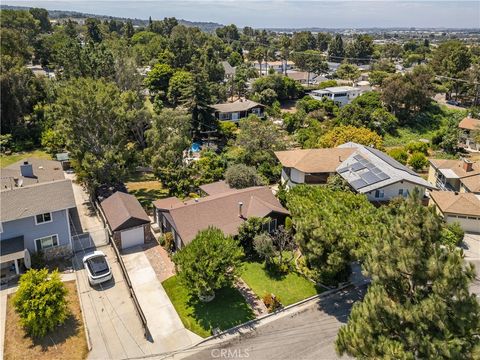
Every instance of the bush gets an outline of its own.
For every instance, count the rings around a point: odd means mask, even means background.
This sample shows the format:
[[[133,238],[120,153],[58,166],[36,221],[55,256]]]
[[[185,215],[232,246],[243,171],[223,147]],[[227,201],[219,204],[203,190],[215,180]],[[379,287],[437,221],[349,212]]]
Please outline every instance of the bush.
[[[401,164],[406,165],[408,160],[408,153],[402,148],[396,148],[389,151],[388,154],[390,156],[394,159],[401,163]]]
[[[31,267],[38,270],[42,269],[46,267],[46,263],[43,252],[42,251],[38,251],[34,253],[32,253],[31,258]]]
[[[16,312],[19,314],[21,323],[25,328],[28,333],[34,337],[43,337],[49,332],[54,330],[57,326],[63,324],[68,316],[67,300],[66,299],[67,291],[60,278],[58,271],[49,273],[47,269],[38,270],[32,269],[20,276],[19,287],[13,299]]]
[[[271,313],[277,310],[278,309],[282,308],[282,303],[281,305],[280,299],[273,294],[269,293],[271,294],[265,294],[262,299],[263,302],[267,308],[268,312]]]
[[[441,243],[450,248],[454,248],[460,245],[463,240],[464,236],[464,232],[459,223],[455,222],[450,224],[445,225],[441,233]]]
[[[167,251],[171,252],[174,248],[174,241],[173,234],[170,232],[166,232],[164,235],[164,247]]]
[[[249,187],[254,186],[263,185],[264,183],[263,179],[259,175],[254,167],[250,167],[243,164],[235,164],[228,168],[225,174],[225,180],[229,186],[236,189],[240,189]]]
[[[410,154],[417,153],[421,153],[425,155],[428,155],[428,144],[423,142],[411,142],[407,144],[405,148]]]
[[[249,255],[254,255],[254,246],[253,242],[255,237],[261,233],[265,232],[264,225],[270,221],[266,218],[250,217],[245,222],[241,224],[238,230],[238,239],[246,254]]]
[[[417,153],[413,153],[408,161],[408,165],[409,165],[416,171],[422,170],[424,168],[428,165],[428,160],[426,156],[422,153],[420,152],[415,152]]]
[[[255,236],[253,240],[254,248],[256,252],[261,258],[265,259],[266,263],[270,263],[275,255],[276,252],[275,249],[272,238],[266,233],[262,233]]]

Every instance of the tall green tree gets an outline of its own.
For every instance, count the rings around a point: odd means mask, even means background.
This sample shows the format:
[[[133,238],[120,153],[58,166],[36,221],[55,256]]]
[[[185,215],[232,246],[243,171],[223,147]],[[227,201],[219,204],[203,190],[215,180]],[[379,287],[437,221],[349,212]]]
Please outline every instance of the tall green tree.
[[[340,329],[336,343],[337,353],[363,358],[428,359],[470,359],[478,357],[480,353],[480,344],[478,340],[480,328],[480,306],[474,294],[470,294],[469,286],[475,275],[473,265],[465,265],[461,250],[452,250],[441,246],[441,219],[434,213],[433,209],[422,206],[417,194],[406,200],[400,199],[380,211],[378,230],[375,243],[367,254],[364,264],[364,270],[373,280],[363,301],[354,304],[347,324]]]
[[[191,292],[197,296],[202,300],[212,300],[215,294],[215,290],[232,285],[235,278],[238,274],[241,263],[243,252],[238,242],[231,237],[226,235],[219,229],[212,227],[199,232],[192,242],[176,253],[173,259],[178,271],[178,275],[183,283],[189,288]]]
[[[332,38],[329,44],[328,49],[328,55],[330,56],[330,60],[336,62],[341,62],[345,55],[345,51],[342,36],[338,34],[333,38]]]

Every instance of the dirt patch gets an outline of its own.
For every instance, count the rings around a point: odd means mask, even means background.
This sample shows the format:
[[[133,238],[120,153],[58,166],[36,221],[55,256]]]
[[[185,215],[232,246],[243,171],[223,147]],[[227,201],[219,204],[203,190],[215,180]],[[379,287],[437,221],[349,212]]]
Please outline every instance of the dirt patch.
[[[83,323],[80,305],[76,287],[75,281],[65,282],[68,293],[67,297],[70,311],[70,315],[64,324],[60,326],[53,332],[42,338],[33,339],[26,334],[20,323],[20,319],[14,308],[13,301],[13,294],[8,296],[7,303],[4,357],[6,359],[23,359],[48,360],[53,359],[57,360],[64,359],[68,360],[81,359],[85,359],[88,352]]]

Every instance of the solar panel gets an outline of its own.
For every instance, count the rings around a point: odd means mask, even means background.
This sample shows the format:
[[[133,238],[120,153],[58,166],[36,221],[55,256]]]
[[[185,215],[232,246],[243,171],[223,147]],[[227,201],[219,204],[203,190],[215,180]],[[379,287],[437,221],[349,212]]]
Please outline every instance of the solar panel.
[[[350,168],[354,171],[357,171],[365,168],[365,166],[358,162],[354,163],[353,163]]]
[[[376,176],[376,175],[371,172],[367,172],[360,175],[363,180],[369,185],[373,184],[380,181],[379,177]]]
[[[358,179],[356,180],[351,182],[350,185],[356,190],[357,190],[361,188],[366,186],[367,184],[364,180],[360,179]]]
[[[405,171],[412,175],[418,176],[419,175],[407,167],[403,165],[389,156],[378,150],[377,149],[366,146],[365,148],[381,159],[385,162],[389,164],[391,166],[399,170]]]
[[[371,168],[371,170],[374,174],[378,174],[383,172],[378,168],[374,166],[375,167]]]
[[[375,169],[376,168],[375,165],[369,162],[366,164],[366,167],[371,170]]]
[[[344,167],[339,169],[336,171],[341,174],[348,171],[348,167]]]
[[[355,155],[353,158],[358,161],[363,160],[361,159],[365,159],[360,155]]]
[[[390,177],[386,174],[382,172],[376,175],[379,177],[381,181],[389,179]]]

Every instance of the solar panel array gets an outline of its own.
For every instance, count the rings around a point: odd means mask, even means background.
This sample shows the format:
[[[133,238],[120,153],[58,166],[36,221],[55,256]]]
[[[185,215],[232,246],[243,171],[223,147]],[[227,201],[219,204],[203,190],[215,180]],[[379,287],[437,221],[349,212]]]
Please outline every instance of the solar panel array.
[[[338,170],[339,174],[343,174],[347,172],[355,173],[359,178],[350,182],[350,184],[356,191],[362,188],[379,182],[391,178],[383,172],[368,160],[360,155],[353,156],[354,162]]]
[[[415,176],[419,175],[404,165],[377,149],[370,147],[364,147],[369,151],[391,166],[399,170],[405,171],[410,174]]]

